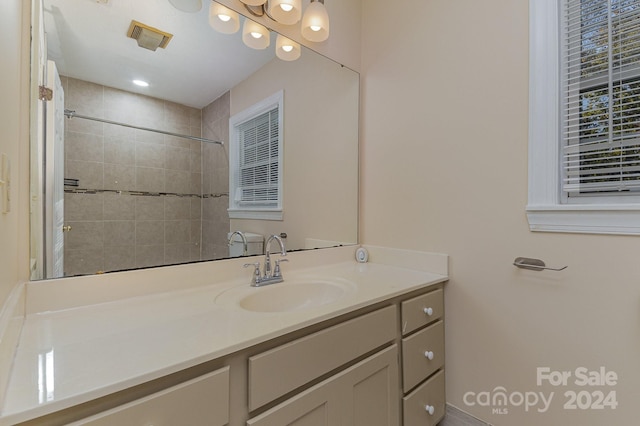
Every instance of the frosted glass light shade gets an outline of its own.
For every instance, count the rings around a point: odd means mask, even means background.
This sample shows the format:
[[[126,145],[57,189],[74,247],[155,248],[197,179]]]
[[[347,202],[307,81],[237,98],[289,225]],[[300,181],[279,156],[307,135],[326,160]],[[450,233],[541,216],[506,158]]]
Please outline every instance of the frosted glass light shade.
[[[302,14],[302,9],[301,0],[270,0],[268,4],[269,6],[268,12],[271,17],[281,24],[292,25],[300,21]]]
[[[184,12],[190,13],[194,13],[199,11],[202,7],[202,0],[169,0],[169,3],[177,9]]]
[[[329,17],[326,9],[324,5],[318,1],[312,1],[305,11],[304,15],[302,19],[301,30],[302,36],[306,39],[313,42],[321,42],[326,40],[329,36]]]
[[[292,61],[296,60],[300,57],[301,53],[301,48],[299,44],[281,35],[278,35],[276,41],[276,56],[282,60],[288,61]]]
[[[216,2],[211,2],[209,13],[209,23],[212,28],[221,33],[226,34],[232,34],[238,31],[240,26],[240,19],[238,13]]]
[[[267,48],[270,44],[270,37],[269,30],[262,25],[249,19],[245,19],[243,27],[242,36],[243,42],[250,48],[261,50]]]
[[[258,6],[262,5],[267,1],[265,0],[239,0],[243,3],[250,6]]]

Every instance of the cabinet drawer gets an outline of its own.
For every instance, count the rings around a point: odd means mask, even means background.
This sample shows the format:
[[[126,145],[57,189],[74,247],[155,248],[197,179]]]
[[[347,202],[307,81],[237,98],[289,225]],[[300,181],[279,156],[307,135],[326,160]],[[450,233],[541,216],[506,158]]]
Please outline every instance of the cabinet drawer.
[[[444,365],[444,322],[441,320],[434,324],[402,340],[403,374],[403,390],[405,393]]]
[[[444,370],[441,370],[427,381],[410,394],[403,398],[404,426],[430,426],[435,425],[444,417],[445,411],[445,381]]]
[[[216,371],[121,406],[71,424],[72,425],[112,426],[141,425],[168,426],[182,425],[203,426],[219,426],[226,425],[229,421],[229,366]]]
[[[380,346],[396,338],[396,305],[379,310],[345,322],[249,358],[249,409],[253,410]]]
[[[442,317],[444,309],[443,298],[443,290],[439,289],[403,302],[402,303],[402,329],[403,335],[409,334],[413,331]]]

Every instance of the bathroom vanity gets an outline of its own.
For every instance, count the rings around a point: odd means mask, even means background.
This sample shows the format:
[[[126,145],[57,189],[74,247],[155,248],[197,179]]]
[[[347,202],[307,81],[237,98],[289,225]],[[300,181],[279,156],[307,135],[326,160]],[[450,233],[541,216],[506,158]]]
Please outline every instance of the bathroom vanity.
[[[24,325],[0,424],[174,425],[178,424],[275,426],[288,425],[434,425],[444,417],[444,319],[443,288],[447,278],[447,256],[371,248],[371,263],[360,263],[351,260],[355,249],[341,248],[336,262],[314,267],[309,254],[291,253],[289,267],[297,262],[303,267],[284,270],[285,282],[260,289],[250,288],[244,280],[227,280],[211,285],[133,297],[27,315]],[[312,296],[308,302],[291,290],[296,286]],[[281,299],[281,304],[261,303],[262,299]],[[237,267],[239,261],[232,261],[226,266]],[[407,267],[417,261],[415,269]]]

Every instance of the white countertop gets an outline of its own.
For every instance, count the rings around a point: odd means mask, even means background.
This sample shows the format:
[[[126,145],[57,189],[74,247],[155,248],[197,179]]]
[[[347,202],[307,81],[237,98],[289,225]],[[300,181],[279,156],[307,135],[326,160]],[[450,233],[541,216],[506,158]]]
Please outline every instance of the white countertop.
[[[354,283],[353,290],[336,302],[305,310],[281,313],[253,312],[215,301],[219,294],[233,287],[249,287],[246,277],[215,284],[134,297],[54,311],[28,313],[25,318],[0,419],[0,424],[9,424],[34,418],[140,384],[220,357],[319,322],[413,290],[446,281],[446,274],[376,263],[359,264],[353,260],[284,272],[285,282],[314,277],[340,278]]]

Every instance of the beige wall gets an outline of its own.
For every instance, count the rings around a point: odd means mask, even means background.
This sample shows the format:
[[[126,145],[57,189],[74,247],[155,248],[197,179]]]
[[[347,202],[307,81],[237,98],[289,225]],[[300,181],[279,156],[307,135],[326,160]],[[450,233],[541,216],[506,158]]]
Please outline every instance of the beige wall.
[[[527,199],[528,53],[528,2],[508,0],[436,0],[427,2],[400,0],[393,5],[404,14],[388,15],[388,1],[371,0],[363,10],[363,124],[361,229],[364,243],[449,253],[451,257],[451,280],[446,290],[447,397],[450,403],[496,425],[629,425],[637,423],[637,402],[640,398],[640,261],[640,238],[634,237],[530,233],[525,215]],[[555,391],[549,412],[543,413],[510,406],[506,415],[491,415],[491,407],[465,406],[462,396],[467,392],[491,391],[502,385],[508,392]],[[593,370],[603,366],[619,375],[617,387],[580,388],[570,379],[567,387],[550,388],[536,386],[536,367],[571,371],[583,366]],[[566,391],[616,390],[619,405],[616,410],[563,410]],[[570,265],[561,273],[522,271],[510,265],[516,256],[539,257],[552,266]]]
[[[0,213],[0,304],[4,303],[9,292],[17,282],[28,278],[28,167],[28,105],[26,97],[22,96],[28,89],[28,49],[23,49],[20,43],[23,36],[23,30],[28,32],[28,26],[23,26],[23,4],[28,3],[18,0],[4,0],[0,4],[0,77],[0,153],[6,153],[11,163],[11,211],[7,214]]]
[[[291,63],[275,59],[249,78],[231,90],[231,116],[281,90],[284,92],[284,207],[284,221],[231,220],[231,228],[265,235],[287,233],[286,247],[299,249],[305,247],[305,238],[351,243],[357,242],[357,221],[358,215],[357,194],[358,178],[356,164],[358,160],[358,133],[357,122],[359,81],[354,72],[305,49],[300,59]]]

